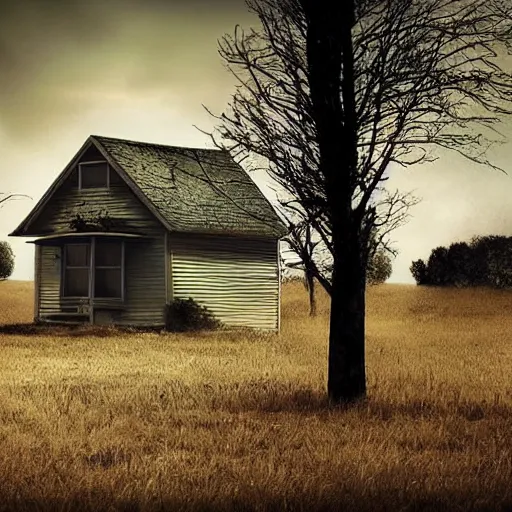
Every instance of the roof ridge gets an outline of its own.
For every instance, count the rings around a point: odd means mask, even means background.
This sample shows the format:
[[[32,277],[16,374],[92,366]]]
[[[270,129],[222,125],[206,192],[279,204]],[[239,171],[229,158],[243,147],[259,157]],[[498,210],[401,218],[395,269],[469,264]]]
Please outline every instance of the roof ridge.
[[[103,140],[107,140],[132,144],[138,145],[142,145],[154,147],[159,147],[175,149],[192,150],[197,151],[212,152],[219,152],[217,153],[227,152],[227,150],[216,148],[202,148],[187,146],[181,146],[166,144],[154,143],[129,139],[125,139],[100,135],[95,135],[93,134],[88,137],[98,139],[99,141]]]

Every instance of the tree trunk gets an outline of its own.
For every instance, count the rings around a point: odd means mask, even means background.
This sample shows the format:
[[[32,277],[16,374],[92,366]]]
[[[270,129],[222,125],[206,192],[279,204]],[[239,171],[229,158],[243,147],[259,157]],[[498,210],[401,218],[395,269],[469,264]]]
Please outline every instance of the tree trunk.
[[[314,277],[310,271],[306,271],[305,275],[307,288],[309,295],[309,303],[310,307],[309,316],[316,316],[316,305],[315,288],[315,284]]]
[[[324,0],[302,0],[307,22],[306,46],[308,62],[308,77],[319,151],[319,168],[325,179],[325,190],[332,225],[333,265],[329,343],[328,394],[332,401],[350,403],[366,395],[365,368],[365,274],[364,255],[361,251],[360,226],[352,209],[354,186],[357,176],[357,121],[355,97],[354,60],[351,31],[354,21],[354,0],[335,2]]]
[[[328,394],[331,401],[351,403],[366,396],[365,347],[365,272],[358,240],[353,238],[340,248],[339,257],[335,258],[333,267],[329,343],[328,376]]]

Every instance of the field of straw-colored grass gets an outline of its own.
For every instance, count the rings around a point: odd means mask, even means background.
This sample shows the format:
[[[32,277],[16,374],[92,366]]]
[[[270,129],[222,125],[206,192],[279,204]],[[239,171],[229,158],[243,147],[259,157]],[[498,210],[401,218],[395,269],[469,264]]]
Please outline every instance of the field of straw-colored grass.
[[[0,510],[132,511],[161,510],[356,510],[512,511],[512,291],[424,289],[405,285],[381,285],[368,291],[367,344],[368,400],[348,410],[328,406],[325,395],[328,300],[320,293],[318,318],[309,319],[306,293],[299,283],[284,285],[281,335],[236,332],[183,335],[80,329],[76,331],[57,329],[32,335],[0,334]],[[32,284],[0,281],[0,323],[30,322],[32,315]]]

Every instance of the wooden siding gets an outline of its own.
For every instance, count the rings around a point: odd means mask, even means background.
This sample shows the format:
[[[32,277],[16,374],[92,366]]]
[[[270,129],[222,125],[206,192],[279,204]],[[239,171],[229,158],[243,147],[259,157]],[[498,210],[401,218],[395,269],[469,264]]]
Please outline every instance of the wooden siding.
[[[107,212],[117,225],[113,230],[141,234],[149,238],[142,241],[125,241],[125,302],[122,308],[114,309],[95,307],[94,321],[100,323],[111,323],[127,325],[163,325],[166,299],[166,271],[165,228],[117,176],[112,179],[110,189],[94,189],[78,190],[78,175],[76,167],[69,177],[55,193],[50,202],[45,206],[37,220],[27,228],[27,232],[34,235],[53,234],[70,231],[69,223],[75,215],[79,214],[86,217],[99,211]],[[39,316],[42,317],[61,312],[60,296],[61,259],[55,259],[56,254],[60,258],[62,248],[55,246],[40,246],[41,257],[39,297]],[[103,159],[90,148],[79,161]],[[117,171],[111,169],[112,176]]]
[[[35,322],[39,319],[39,305],[40,275],[40,266],[41,250],[40,246],[35,245],[34,250],[34,303],[33,316]]]
[[[169,241],[172,287],[172,297],[177,298],[192,298],[209,309],[217,318],[227,325],[275,330],[279,329],[279,272],[277,248],[277,240],[261,239],[242,239],[223,237],[170,234]]]
[[[114,323],[129,325],[164,325],[166,297],[165,280],[165,238],[163,233],[158,237],[147,241],[126,243],[125,256],[125,296],[126,308],[119,312],[119,316],[114,319]]]
[[[35,236],[54,234],[71,231],[69,223],[78,215],[84,218],[94,217],[98,212],[107,213],[114,224],[111,230],[150,235],[163,236],[165,229],[149,210],[134,194],[113,168],[110,168],[111,178],[110,188],[96,189],[78,189],[78,164],[94,158],[104,159],[88,151],[79,161],[71,173],[41,212],[39,216],[26,230],[26,235]]]
[[[38,317],[42,319],[46,316],[60,312],[60,294],[61,272],[61,251],[60,247],[50,246],[41,246],[38,251],[40,255],[39,282],[39,288],[37,292],[39,296],[39,308]]]

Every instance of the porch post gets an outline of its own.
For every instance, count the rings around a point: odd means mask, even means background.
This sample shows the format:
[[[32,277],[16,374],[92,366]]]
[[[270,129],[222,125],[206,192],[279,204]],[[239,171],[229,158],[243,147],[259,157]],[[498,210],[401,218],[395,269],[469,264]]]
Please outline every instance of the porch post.
[[[89,323],[94,325],[94,299],[93,301],[94,293],[94,282],[95,274],[94,270],[95,266],[95,252],[96,238],[91,236],[90,247],[90,253],[89,276],[89,289],[88,293],[89,297]]]

